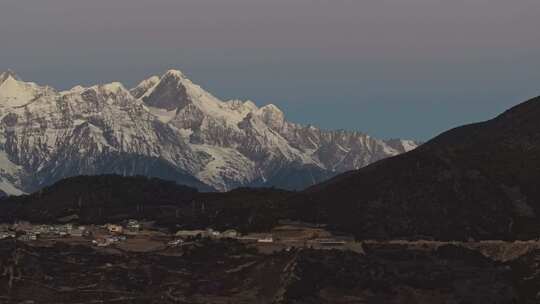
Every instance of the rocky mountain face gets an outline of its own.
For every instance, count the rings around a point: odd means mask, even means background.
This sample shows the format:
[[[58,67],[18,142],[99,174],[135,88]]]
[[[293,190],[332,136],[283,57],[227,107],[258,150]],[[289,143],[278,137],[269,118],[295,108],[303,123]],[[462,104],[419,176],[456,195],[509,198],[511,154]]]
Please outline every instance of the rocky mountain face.
[[[341,230],[350,232],[363,239],[378,238],[429,238],[454,240],[481,239],[530,239],[540,237],[540,191],[538,187],[540,176],[540,97],[523,103],[488,121],[464,126],[448,131],[412,151],[339,176],[308,189],[291,200],[290,207],[296,209],[296,216],[304,220],[331,223]]]
[[[171,70],[160,77],[155,76],[143,81],[136,88],[126,89],[120,82],[88,87],[77,86],[67,91],[58,91],[53,88],[23,81],[11,71],[0,73],[0,190],[10,194],[31,192],[68,176],[114,173],[124,175],[142,175],[160,177],[202,189],[223,191],[242,186],[276,186],[292,189],[300,189],[324,180],[342,172],[363,167],[375,161],[417,148],[417,143],[406,140],[379,140],[358,132],[338,131],[327,131],[286,121],[284,113],[273,105],[258,107],[251,101],[222,101],[195,84],[179,71]]]

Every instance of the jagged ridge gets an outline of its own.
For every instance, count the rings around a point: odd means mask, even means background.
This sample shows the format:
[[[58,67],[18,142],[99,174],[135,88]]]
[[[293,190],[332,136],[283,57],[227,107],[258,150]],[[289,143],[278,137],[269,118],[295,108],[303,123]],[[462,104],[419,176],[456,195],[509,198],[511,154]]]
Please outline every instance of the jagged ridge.
[[[284,113],[274,105],[258,107],[251,101],[222,101],[192,82],[181,71],[171,70],[160,77],[153,76],[129,90],[118,82],[90,87],[77,86],[67,91],[58,91],[53,88],[22,81],[11,70],[0,75],[0,189],[11,194],[33,191],[65,177],[84,174],[117,173],[127,175],[138,174],[165,178],[203,189],[227,190],[245,185],[272,186],[299,189],[316,183],[342,172],[362,167],[380,159],[409,151],[417,146],[416,142],[401,140],[382,141],[359,132],[337,131],[324,131],[312,126],[304,126],[286,121]]]

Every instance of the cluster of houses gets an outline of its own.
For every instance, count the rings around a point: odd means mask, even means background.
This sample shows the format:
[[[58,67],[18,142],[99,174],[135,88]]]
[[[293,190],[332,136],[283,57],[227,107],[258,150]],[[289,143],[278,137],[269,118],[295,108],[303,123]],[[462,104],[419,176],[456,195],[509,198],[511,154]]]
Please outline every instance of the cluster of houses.
[[[209,228],[205,230],[181,230],[177,231],[176,236],[184,239],[187,238],[191,238],[198,237],[218,239],[221,238],[237,238],[241,235],[237,231],[232,229],[228,230],[222,232]]]
[[[229,238],[236,239],[242,242],[253,243],[258,243],[262,245],[277,243],[282,245],[297,246],[310,246],[322,248],[336,248],[344,246],[350,242],[354,242],[354,238],[349,236],[335,236],[318,228],[314,229],[308,229],[288,226],[275,229],[269,233],[250,233],[243,236],[235,230],[227,230],[222,232],[211,229],[201,230],[181,230],[176,233],[177,239],[169,242],[169,246],[180,246],[184,244],[187,239],[198,237],[216,239],[222,239]]]
[[[89,230],[84,226],[76,226],[72,224],[54,225],[33,225],[27,222],[18,222],[12,225],[3,225],[0,229],[0,239],[13,238],[23,241],[29,241],[36,240],[39,238],[52,238],[63,237],[78,236],[80,237],[89,235]]]
[[[202,238],[220,239],[223,238],[232,238],[237,239],[241,235],[237,231],[232,229],[228,230],[222,232],[209,228],[205,230],[180,230],[175,233],[176,239],[173,240],[167,243],[171,247],[175,247],[183,245],[187,239],[191,239],[199,237]]]
[[[198,237],[216,239],[227,239],[227,238],[240,240],[241,241],[263,243],[274,243],[274,236],[270,233],[257,233],[242,235],[237,231],[233,229],[226,230],[222,232],[209,228],[205,230],[181,230],[176,233],[176,237],[178,237],[181,239],[193,238]]]
[[[96,245],[98,247],[106,247],[119,242],[124,241],[128,238],[124,235],[111,235],[107,236],[101,237],[92,240],[92,244]]]
[[[142,225],[138,220],[129,219],[125,225],[110,224],[106,224],[104,227],[107,229],[109,233],[118,235],[119,234],[138,234],[142,229]]]
[[[86,237],[95,234],[99,235],[106,234],[110,234],[104,237],[99,237],[92,242],[97,245],[107,244],[108,245],[126,239],[126,234],[137,234],[142,229],[142,225],[136,220],[130,220],[124,225],[107,224],[101,227],[76,225],[70,223],[58,225],[52,225],[40,224],[36,225],[28,222],[18,222],[12,225],[4,224],[0,226],[0,240],[11,238],[15,238],[21,241],[34,241],[39,239],[71,237]]]
[[[105,228],[108,234],[96,238],[91,242],[95,245],[99,247],[106,247],[119,242],[127,240],[127,235],[135,235],[139,233],[142,229],[142,225],[139,221],[131,219],[125,225],[109,224],[104,225],[103,228]]]
[[[197,238],[224,239],[236,239],[243,242],[267,244],[273,243],[292,244],[289,246],[295,246],[299,244],[305,246],[339,247],[355,240],[351,237],[337,237],[318,227],[313,228],[290,225],[285,225],[274,229],[269,233],[251,233],[244,235],[233,229],[218,231],[210,228],[203,230],[181,230],[177,231],[172,241],[168,242],[168,246],[173,247],[181,246],[187,242]],[[137,235],[144,229],[139,221],[131,219],[121,224],[108,224],[101,226],[80,226],[69,223],[58,225],[33,225],[27,222],[19,222],[12,225],[0,224],[0,239],[13,238],[23,241],[32,241],[40,239],[52,239],[62,237],[92,237],[92,244],[99,247],[106,247],[127,240],[128,235]]]
[[[16,238],[16,233],[13,231],[6,230],[2,230],[1,232],[0,230],[0,240],[12,238]]]

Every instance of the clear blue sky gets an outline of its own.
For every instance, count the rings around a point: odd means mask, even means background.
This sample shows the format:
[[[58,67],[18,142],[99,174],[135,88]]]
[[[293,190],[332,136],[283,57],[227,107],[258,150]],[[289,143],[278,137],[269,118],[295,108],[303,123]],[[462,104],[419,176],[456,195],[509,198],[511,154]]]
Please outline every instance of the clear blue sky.
[[[257,104],[275,103],[283,109],[290,120],[330,128],[357,129],[383,138],[402,137],[425,140],[450,127],[488,118],[521,101],[540,94],[540,0],[182,0],[0,0],[0,71],[12,67],[22,78],[64,89],[80,83],[85,85],[118,80],[129,86],[152,74],[158,74],[170,68],[181,69],[194,80],[221,98],[253,99]]]

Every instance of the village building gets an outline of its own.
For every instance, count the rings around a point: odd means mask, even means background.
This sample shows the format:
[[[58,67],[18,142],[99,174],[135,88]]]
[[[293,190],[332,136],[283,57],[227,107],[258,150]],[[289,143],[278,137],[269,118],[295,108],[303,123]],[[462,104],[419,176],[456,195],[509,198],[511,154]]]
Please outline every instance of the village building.
[[[113,243],[112,242],[109,238],[99,238],[97,239],[92,241],[92,243],[98,247],[104,247],[109,246]]]
[[[247,242],[269,243],[274,243],[274,238],[272,234],[264,233],[249,233],[251,234],[244,235],[240,237],[237,237],[237,239]]]
[[[20,235],[17,239],[20,241],[34,241],[38,239],[38,235],[33,233],[27,233]]]
[[[273,237],[269,236],[264,237],[260,238],[256,241],[259,243],[273,243],[274,241]]]
[[[73,224],[69,223],[67,224],[65,224],[65,229],[68,233],[72,231],[74,227]]]
[[[20,231],[25,232],[30,231],[33,229],[33,225],[29,222],[25,221],[18,221],[12,225],[12,229],[16,231]]]
[[[37,225],[39,226],[34,226],[32,230],[33,230],[34,233],[39,234],[46,234],[50,232],[51,228],[50,226],[46,225]]]
[[[224,238],[236,238],[240,235],[239,234],[236,230],[230,229],[225,231],[220,235]]]
[[[208,233],[204,230],[178,230],[175,235],[179,237],[186,238],[191,237],[195,237],[199,236],[202,237],[206,236],[206,233]]]
[[[124,228],[122,226],[113,224],[107,224],[106,227],[107,229],[110,233],[121,234],[124,232]]]
[[[185,242],[181,239],[176,239],[174,240],[173,240],[169,242],[168,241],[168,245],[172,247],[180,246]]]
[[[68,228],[64,225],[59,225],[61,226],[55,226],[53,232],[54,230],[54,234],[61,237],[65,237],[69,236]]]
[[[130,219],[127,224],[126,227],[126,232],[133,233],[138,233],[142,229],[142,225],[136,220],[132,219]]]
[[[82,237],[88,235],[88,232],[84,226],[80,226],[75,229],[71,230],[71,231],[70,235],[76,237]]]
[[[17,235],[13,232],[6,231],[2,231],[1,233],[0,231],[0,240],[11,238],[15,238],[16,236]]]
[[[212,228],[207,228],[209,229],[206,229],[205,235],[206,237],[215,238],[219,238],[221,236],[221,232],[213,230]]]
[[[24,234],[22,235],[20,235],[17,239],[17,240],[22,241],[28,241],[30,240],[28,235]]]
[[[131,234],[137,234],[142,230],[142,226],[140,222],[136,220],[129,220],[126,225],[126,228],[124,229],[124,233]]]

